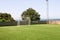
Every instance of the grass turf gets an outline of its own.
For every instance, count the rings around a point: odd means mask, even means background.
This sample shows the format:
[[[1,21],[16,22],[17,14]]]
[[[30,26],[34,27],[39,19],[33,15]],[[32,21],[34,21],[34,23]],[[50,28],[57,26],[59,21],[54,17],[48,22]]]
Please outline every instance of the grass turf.
[[[60,40],[60,25],[50,25],[46,24],[48,25],[42,24],[38,25],[30,25],[18,26],[13,26],[9,27],[11,26],[0,27],[0,40]]]

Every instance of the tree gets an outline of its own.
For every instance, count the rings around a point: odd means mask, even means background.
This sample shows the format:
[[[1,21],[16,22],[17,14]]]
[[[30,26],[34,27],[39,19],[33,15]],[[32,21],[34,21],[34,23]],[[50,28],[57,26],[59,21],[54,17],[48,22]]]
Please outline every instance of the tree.
[[[6,13],[0,13],[0,22],[11,22],[15,21],[11,16],[10,14]]]
[[[39,21],[40,19],[40,14],[37,13],[39,12],[35,12],[37,11],[31,8],[30,8],[28,9],[27,10],[23,12],[21,16],[22,16],[22,20],[25,20],[27,16],[28,17],[29,17],[31,21]]]

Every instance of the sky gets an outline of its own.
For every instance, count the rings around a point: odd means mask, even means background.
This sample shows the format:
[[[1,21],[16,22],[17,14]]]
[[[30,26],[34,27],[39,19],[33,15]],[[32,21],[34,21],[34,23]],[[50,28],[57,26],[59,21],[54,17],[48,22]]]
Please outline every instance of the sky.
[[[46,4],[46,0],[0,0],[0,12],[4,13],[5,12],[11,14],[12,17],[16,20],[21,20],[21,16],[22,12],[29,8],[33,8],[34,9],[41,15],[40,18],[43,19],[47,19],[47,15],[46,11],[47,5]],[[49,19],[58,19],[59,18],[60,20],[60,0],[48,0],[48,9]]]

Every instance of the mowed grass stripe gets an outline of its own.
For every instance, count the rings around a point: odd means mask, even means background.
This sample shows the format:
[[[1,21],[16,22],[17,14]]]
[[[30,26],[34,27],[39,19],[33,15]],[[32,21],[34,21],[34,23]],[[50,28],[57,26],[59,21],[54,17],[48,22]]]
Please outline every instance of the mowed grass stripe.
[[[17,26],[13,26],[9,27],[11,26],[0,27],[0,40],[60,40],[60,25],[56,25],[46,24],[48,25],[44,24],[41,24],[37,25],[29,25]]]

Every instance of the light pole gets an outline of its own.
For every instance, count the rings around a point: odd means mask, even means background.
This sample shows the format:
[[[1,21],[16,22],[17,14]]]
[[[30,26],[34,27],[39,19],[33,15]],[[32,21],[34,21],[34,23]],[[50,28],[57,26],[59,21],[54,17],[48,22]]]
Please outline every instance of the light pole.
[[[49,24],[49,11],[48,4],[48,0],[46,0],[46,8],[47,20],[47,24]]]

